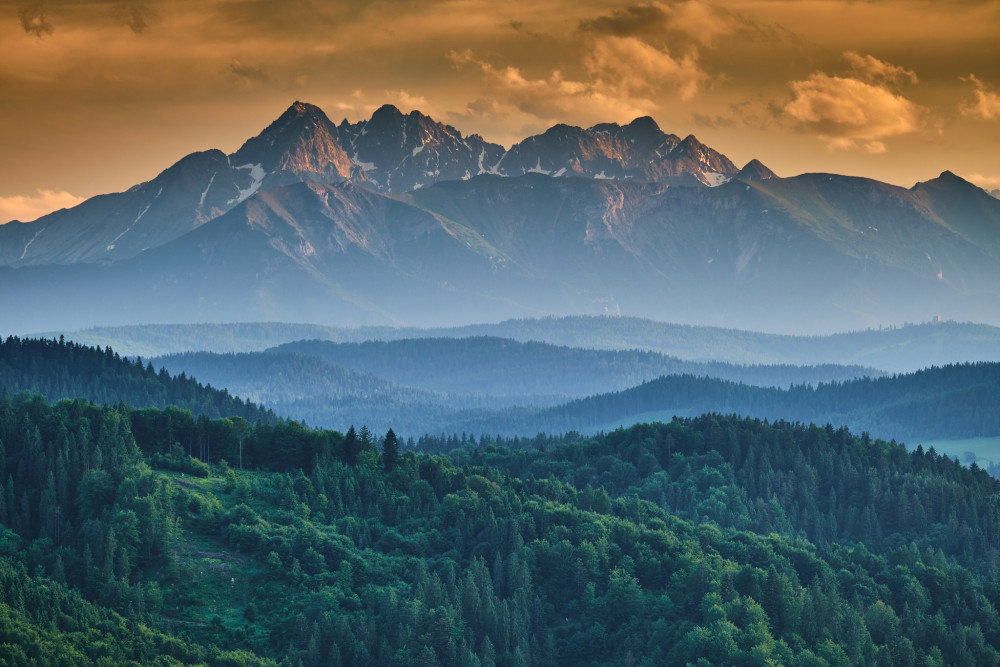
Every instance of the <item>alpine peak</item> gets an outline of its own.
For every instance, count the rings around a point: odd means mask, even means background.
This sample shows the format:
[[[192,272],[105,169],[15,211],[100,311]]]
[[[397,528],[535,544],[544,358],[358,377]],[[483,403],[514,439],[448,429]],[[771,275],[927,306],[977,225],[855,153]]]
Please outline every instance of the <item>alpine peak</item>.
[[[968,188],[981,189],[973,184],[949,170],[945,170],[937,177],[924,182],[917,183],[911,189],[915,190],[920,188],[935,187],[940,188],[944,187],[951,188]]]
[[[657,133],[661,132],[661,129],[653,118],[649,116],[642,116],[634,119],[626,126],[634,131],[653,133]]]
[[[405,115],[395,106],[391,104],[384,104],[375,111],[372,116],[372,121],[376,121],[376,119],[396,119]]]
[[[739,172],[735,178],[738,180],[765,180],[778,178],[776,174],[757,159],[751,159]]]

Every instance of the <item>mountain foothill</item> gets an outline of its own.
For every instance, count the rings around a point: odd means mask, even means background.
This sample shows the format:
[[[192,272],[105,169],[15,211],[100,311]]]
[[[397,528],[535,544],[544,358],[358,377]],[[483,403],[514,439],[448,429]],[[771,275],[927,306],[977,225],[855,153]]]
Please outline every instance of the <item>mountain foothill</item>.
[[[318,107],[298,101],[231,155],[214,149],[188,155],[149,181],[25,223],[0,224],[0,305],[11,333],[155,322],[256,321],[312,322],[336,326],[388,325],[445,326],[549,315],[628,315],[658,320],[788,333],[822,333],[933,319],[1000,323],[1000,247],[995,230],[1000,221],[1000,200],[949,172],[908,189],[864,178],[819,173],[780,178],[756,159],[741,167],[695,138],[663,132],[650,117],[583,128],[560,124],[507,148],[413,112],[383,105],[367,121],[333,123]]]

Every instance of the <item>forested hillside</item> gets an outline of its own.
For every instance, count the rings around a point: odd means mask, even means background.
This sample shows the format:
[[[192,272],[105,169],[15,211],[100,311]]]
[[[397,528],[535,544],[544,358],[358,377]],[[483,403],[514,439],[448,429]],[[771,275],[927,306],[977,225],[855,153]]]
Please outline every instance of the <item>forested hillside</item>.
[[[60,336],[102,348],[110,346],[123,355],[148,357],[195,351],[229,353],[257,351],[298,340],[313,339],[341,342],[389,341],[410,338],[463,338],[486,335],[526,342],[533,341],[578,348],[616,350],[635,349],[653,351],[685,360],[726,362],[735,364],[860,365],[895,372],[910,372],[934,365],[982,361],[1000,361],[1000,328],[980,324],[949,322],[910,325],[821,336],[789,336],[722,328],[665,323],[633,317],[574,317],[507,320],[496,324],[482,324],[448,328],[378,327],[336,328],[316,325],[278,323],[174,324],[109,327],[47,333],[48,338]]]
[[[0,656],[11,665],[46,660],[155,664],[200,663],[227,665],[266,663],[428,665],[771,663],[784,664],[1000,664],[1000,631],[997,542],[1000,531],[996,480],[930,452],[914,451],[833,429],[716,416],[638,427],[589,440],[538,438],[532,450],[511,450],[479,438],[447,456],[401,451],[393,433],[311,431],[292,424],[252,426],[238,420],[177,419],[177,413],[29,399],[0,399],[0,522],[5,526],[0,543]],[[248,472],[218,460],[236,461],[241,447]]]
[[[334,343],[327,341],[302,341],[255,353],[218,354],[199,352],[153,358],[152,363],[173,373],[186,373],[251,401],[263,403],[280,414],[320,426],[334,427],[344,423],[363,423],[382,431],[392,426],[413,436],[443,428],[462,430],[463,424],[486,418],[497,411],[507,415],[513,408],[519,420],[536,408],[556,406],[569,400],[616,389],[625,389],[667,373],[681,372],[735,379],[766,386],[811,383],[852,378],[881,372],[855,367],[736,366],[731,364],[686,362],[656,353],[634,350],[589,350],[487,337],[410,339],[386,342]]]
[[[231,395],[227,391],[205,386],[182,372],[173,377],[162,368],[157,372],[152,365],[137,358],[133,361],[124,359],[110,348],[89,347],[60,338],[56,340],[11,337],[0,341],[0,389],[12,393],[26,391],[40,394],[50,400],[83,397],[98,403],[115,404],[123,401],[135,407],[160,407],[175,406],[211,417],[238,416],[253,422],[259,420],[274,421],[277,417],[268,410]]]
[[[311,356],[355,371],[371,373],[398,383],[452,393],[507,395],[553,395],[582,396],[630,387],[663,375],[685,374],[725,379],[758,386],[784,387],[884,375],[882,371],[856,366],[737,365],[719,362],[693,362],[646,350],[599,350],[535,342],[524,342],[488,336],[476,336],[465,338],[424,338],[339,344],[327,341],[299,341],[275,347],[273,351]]]
[[[902,441],[1000,436],[1000,413],[993,407],[1000,398],[1000,363],[960,364],[892,376],[796,385],[782,389],[691,374],[662,376],[615,392],[603,392],[561,404],[567,397],[600,387],[603,376],[610,387],[659,368],[696,368],[706,374],[742,376],[763,384],[769,379],[852,372],[842,367],[791,369],[784,367],[749,367],[681,362],[655,354],[631,351],[603,352],[483,338],[467,339],[427,339],[355,344],[305,341],[278,348],[316,357],[279,353],[231,355],[189,354],[155,360],[175,372],[182,369],[255,401],[262,401],[284,415],[320,426],[335,427],[344,423],[366,424],[381,432],[391,427],[408,436],[432,433],[470,432],[520,436],[571,431],[591,433],[633,423],[716,411],[765,418],[846,425],[855,430]],[[530,394],[544,389],[548,377],[552,388],[567,394]],[[329,362],[337,361],[370,371],[359,374]],[[372,376],[376,372],[395,378],[396,383]]]
[[[978,363],[932,368],[909,374],[822,384],[815,387],[801,385],[785,390],[684,375],[666,376],[626,390],[589,397],[544,410],[508,410],[458,422],[452,430],[526,435],[540,431],[559,432],[571,430],[594,432],[632,423],[715,411],[765,418],[839,424],[887,438],[907,441],[916,438],[966,438],[1000,435],[1000,415],[994,407],[1000,399],[1000,364]]]

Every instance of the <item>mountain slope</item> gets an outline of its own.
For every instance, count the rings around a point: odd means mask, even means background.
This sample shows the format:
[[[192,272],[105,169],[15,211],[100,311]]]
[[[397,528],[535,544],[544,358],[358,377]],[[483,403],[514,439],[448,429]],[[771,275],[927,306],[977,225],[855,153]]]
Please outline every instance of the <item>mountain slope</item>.
[[[434,326],[542,315],[618,313],[748,329],[808,332],[839,330],[931,318],[1000,322],[1000,261],[962,230],[983,228],[1000,210],[1000,201],[985,198],[978,203],[986,213],[977,221],[958,220],[950,208],[930,209],[920,193],[864,179],[825,175],[733,182],[714,188],[678,188],[635,181],[560,179],[530,174],[515,179],[486,175],[388,197],[351,183],[298,183],[257,193],[225,214],[170,243],[109,267],[1,267],[0,305],[23,330],[51,330],[71,326],[148,321],[263,320],[309,321],[334,325],[395,324]]]
[[[148,248],[157,247],[192,230],[230,208],[247,175],[233,168],[226,155],[219,151],[208,151],[187,156],[149,182],[138,185],[125,192],[94,197],[71,209],[64,209],[42,217],[31,223],[14,223],[0,226],[0,265],[13,266],[108,261],[131,257]]]

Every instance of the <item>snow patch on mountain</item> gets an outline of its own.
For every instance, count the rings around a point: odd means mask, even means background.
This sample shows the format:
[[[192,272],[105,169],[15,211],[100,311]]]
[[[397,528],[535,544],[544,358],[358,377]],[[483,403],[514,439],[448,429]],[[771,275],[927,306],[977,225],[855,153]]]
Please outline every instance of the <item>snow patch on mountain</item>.
[[[234,205],[242,202],[257,192],[266,176],[266,173],[260,164],[248,164],[235,167],[238,170],[250,170],[251,183],[249,187],[245,189],[238,189],[238,196],[226,202],[229,205]]]
[[[528,169],[526,173],[536,173],[546,175],[550,175],[551,171],[542,168],[540,162],[540,156],[539,156],[535,166]]]
[[[25,257],[29,247],[38,237],[41,233],[46,230],[43,228],[36,232],[35,234],[28,242],[25,246],[21,254],[20,258],[22,261]]]
[[[206,196],[210,189],[214,181],[215,175],[216,177],[217,172],[213,172],[213,173],[205,189],[201,194],[199,202],[199,206],[203,206]]]
[[[131,225],[121,232],[106,246],[106,250],[109,251],[113,250],[117,241],[121,239],[124,235],[131,231],[135,226],[145,215],[151,207],[153,202],[150,202],[140,211]],[[162,186],[154,197],[154,201],[162,192]]]

